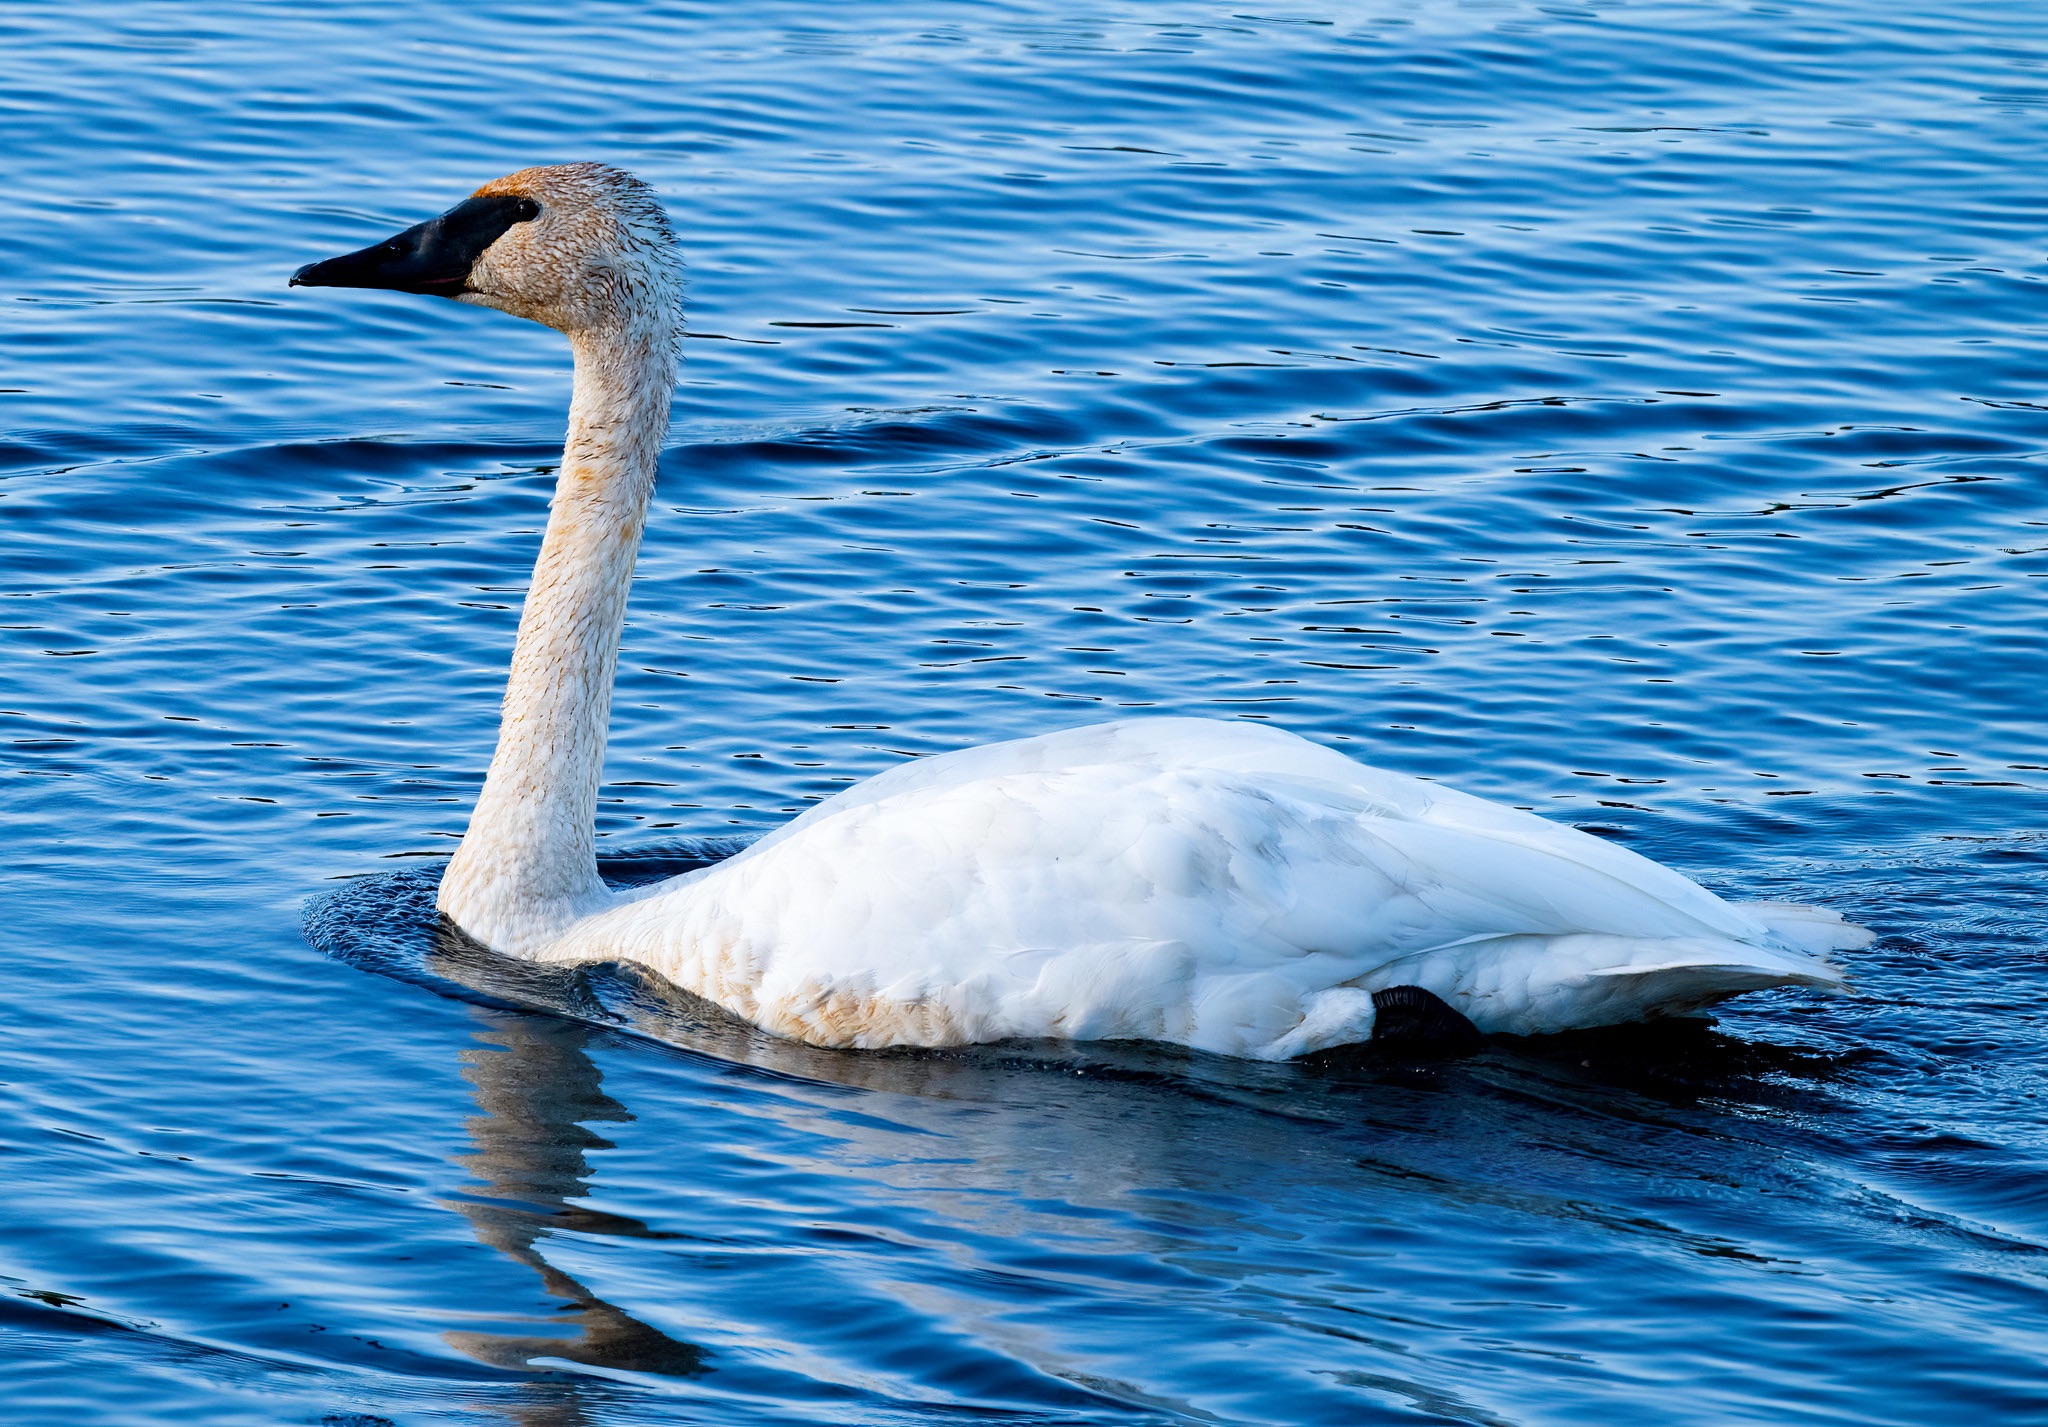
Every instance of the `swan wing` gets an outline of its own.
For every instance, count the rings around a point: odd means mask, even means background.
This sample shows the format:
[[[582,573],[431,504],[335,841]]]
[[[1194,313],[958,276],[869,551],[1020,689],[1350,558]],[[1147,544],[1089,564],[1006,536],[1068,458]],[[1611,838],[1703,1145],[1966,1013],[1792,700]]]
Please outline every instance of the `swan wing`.
[[[558,954],[637,959],[767,1028],[825,1045],[947,1044],[1029,1036],[1158,1038],[1231,1054],[1277,1058],[1365,1037],[1372,1022],[1371,989],[1421,984],[1458,1006],[1484,1030],[1554,1030],[1696,1004],[1757,985],[1832,979],[1825,965],[1774,938],[1766,923],[1629,850],[1520,811],[1360,764],[1332,750],[1257,724],[1161,718],[1102,725],[909,762],[826,801],[724,864],[651,889],[572,933]]]

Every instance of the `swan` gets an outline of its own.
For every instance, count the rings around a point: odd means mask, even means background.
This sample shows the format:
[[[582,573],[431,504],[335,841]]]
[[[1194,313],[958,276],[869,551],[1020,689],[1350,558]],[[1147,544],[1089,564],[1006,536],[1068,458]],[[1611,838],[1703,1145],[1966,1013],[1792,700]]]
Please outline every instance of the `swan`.
[[[1371,768],[1295,734],[1249,722],[1162,716],[1098,724],[912,760],[832,796],[726,861],[653,885],[610,891],[595,866],[594,817],[629,585],[668,426],[681,329],[681,264],[670,222],[649,186],[613,166],[579,163],[524,169],[487,184],[445,213],[365,250],[301,267],[290,283],[437,295],[544,323],[569,338],[575,373],[563,462],[515,643],[495,754],[465,833],[438,886],[439,911],[497,953],[552,962],[634,961],[772,1033],[828,1048],[944,1047],[1014,1038],[1146,1039],[1270,1061],[1401,1034],[1546,1033],[1681,1013],[1760,987],[1839,985],[1824,953],[1867,945],[1872,934],[1825,910],[1779,903],[1731,904],[1671,869],[1581,831],[1429,782]]]

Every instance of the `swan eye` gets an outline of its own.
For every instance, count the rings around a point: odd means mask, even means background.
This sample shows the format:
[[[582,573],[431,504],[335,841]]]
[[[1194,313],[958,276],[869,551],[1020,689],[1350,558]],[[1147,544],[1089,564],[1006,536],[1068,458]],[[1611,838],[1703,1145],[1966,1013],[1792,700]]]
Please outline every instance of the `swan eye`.
[[[534,200],[530,198],[520,198],[514,209],[515,221],[530,221],[538,217],[541,211],[541,206]]]
[[[383,251],[393,254],[403,254],[406,250],[405,244],[394,238],[383,245]]]

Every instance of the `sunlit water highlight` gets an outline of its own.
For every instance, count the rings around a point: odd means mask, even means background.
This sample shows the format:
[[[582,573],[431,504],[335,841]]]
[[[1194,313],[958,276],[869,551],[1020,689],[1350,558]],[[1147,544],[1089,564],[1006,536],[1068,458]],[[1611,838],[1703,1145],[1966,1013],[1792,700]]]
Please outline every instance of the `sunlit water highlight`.
[[[0,960],[7,1210],[0,1224],[0,1418],[31,1423],[1681,1423],[2048,1421],[2044,652],[2048,50],[2025,6],[1310,3],[1271,15],[1200,6],[71,5],[0,18],[10,211],[0,241]],[[553,335],[449,303],[282,288],[293,266],[384,236],[514,166],[588,156],[624,163],[660,187],[686,237],[693,341],[627,634],[601,834],[621,879],[713,854],[901,757],[1144,710],[1269,719],[1368,759],[1598,829],[1730,893],[1824,902],[1882,931],[1843,999],[1761,995],[1700,1026],[1493,1049],[1457,1064],[1246,1065],[1125,1045],[855,1057],[802,1050],[679,1006],[626,968],[540,973],[436,936],[423,909],[489,756],[495,702],[559,444],[568,361]]]

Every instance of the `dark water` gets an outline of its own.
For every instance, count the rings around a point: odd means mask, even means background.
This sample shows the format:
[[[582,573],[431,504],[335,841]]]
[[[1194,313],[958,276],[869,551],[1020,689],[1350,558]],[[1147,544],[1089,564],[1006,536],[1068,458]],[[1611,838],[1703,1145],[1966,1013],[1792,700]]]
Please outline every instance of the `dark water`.
[[[0,13],[0,465],[0,1419],[31,1424],[1228,1423],[2027,1423],[2048,1420],[2048,978],[2044,596],[2048,596],[2048,47],[2037,6],[1451,3],[1229,5],[191,5],[123,1]],[[864,1057],[804,1051],[677,1011],[624,968],[545,975],[431,938],[418,914],[479,782],[567,395],[566,354],[554,335],[451,303],[283,288],[295,265],[382,237],[515,166],[587,157],[625,163],[660,187],[687,238],[694,338],[628,634],[601,832],[622,878],[709,853],[905,756],[1147,709],[1271,720],[1379,762],[1601,829],[1726,891],[1826,902],[1881,930],[1844,999],[1759,995],[1704,1028],[1493,1048],[1451,1065],[1254,1066],[1127,1046]]]

